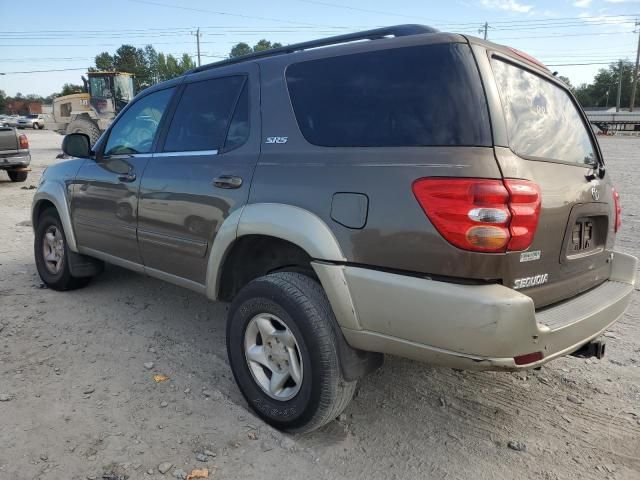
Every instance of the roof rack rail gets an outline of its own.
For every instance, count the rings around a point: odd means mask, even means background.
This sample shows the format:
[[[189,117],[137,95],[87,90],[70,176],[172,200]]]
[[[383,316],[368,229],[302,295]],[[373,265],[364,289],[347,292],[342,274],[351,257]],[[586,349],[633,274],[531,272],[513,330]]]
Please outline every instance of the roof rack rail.
[[[372,40],[390,36],[398,37],[430,33],[438,33],[437,29],[428,26],[417,24],[403,24],[341,35],[288,45],[268,50],[261,51],[200,66],[185,73],[188,74],[193,73],[255,59],[280,55],[308,49],[345,43],[362,40]]]

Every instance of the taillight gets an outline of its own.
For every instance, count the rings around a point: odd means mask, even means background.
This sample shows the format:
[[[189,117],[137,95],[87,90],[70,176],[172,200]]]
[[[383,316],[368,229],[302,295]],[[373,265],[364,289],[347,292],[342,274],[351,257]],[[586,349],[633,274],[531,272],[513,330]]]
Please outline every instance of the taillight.
[[[621,226],[621,209],[620,198],[618,192],[614,189],[616,188],[612,188],[613,198],[614,198],[615,212],[615,223],[614,232],[618,232]]]
[[[19,140],[19,149],[28,149],[29,147],[28,139],[26,135],[24,134],[20,134],[18,138]]]
[[[483,252],[504,252],[508,250],[524,250],[530,246],[537,227],[540,208],[540,194],[537,184],[522,180],[503,180],[456,178],[423,178],[413,183],[413,193],[428,217],[440,234],[453,245],[462,249]]]

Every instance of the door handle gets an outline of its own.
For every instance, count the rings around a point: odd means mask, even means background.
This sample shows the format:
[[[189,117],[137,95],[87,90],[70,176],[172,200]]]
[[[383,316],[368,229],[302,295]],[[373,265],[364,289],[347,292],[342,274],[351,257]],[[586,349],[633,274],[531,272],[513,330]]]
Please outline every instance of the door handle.
[[[228,175],[221,175],[221,176],[214,178],[212,183],[215,187],[227,189],[235,189],[241,187],[242,183],[242,178],[238,176]]]
[[[137,178],[135,173],[129,173],[127,174],[123,174],[118,176],[118,179],[122,182],[134,182],[136,179]]]

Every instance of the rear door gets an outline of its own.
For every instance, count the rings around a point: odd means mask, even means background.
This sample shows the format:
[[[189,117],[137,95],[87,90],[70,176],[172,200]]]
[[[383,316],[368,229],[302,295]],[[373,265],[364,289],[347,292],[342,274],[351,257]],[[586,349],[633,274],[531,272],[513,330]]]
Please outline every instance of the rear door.
[[[610,276],[610,256],[613,245],[615,216],[612,187],[607,176],[602,177],[603,169],[597,142],[584,116],[572,96],[561,83],[547,74],[511,57],[493,54],[489,61],[495,84],[488,86],[488,91],[497,90],[495,108],[491,115],[500,117],[500,122],[494,122],[494,133],[497,137],[504,136],[503,141],[497,140],[496,157],[505,178],[527,179],[538,184],[542,195],[542,204],[537,231],[532,246],[525,252],[508,253],[504,283],[532,297],[538,307],[553,303],[587,290],[605,281]]]
[[[138,238],[145,267],[201,284],[205,283],[207,254],[221,224],[228,215],[246,203],[253,172],[259,153],[259,85],[257,81],[257,67],[252,64],[243,64],[224,71],[206,71],[191,77],[185,81],[172,119],[167,124],[160,147],[147,166],[141,184],[138,212]]]

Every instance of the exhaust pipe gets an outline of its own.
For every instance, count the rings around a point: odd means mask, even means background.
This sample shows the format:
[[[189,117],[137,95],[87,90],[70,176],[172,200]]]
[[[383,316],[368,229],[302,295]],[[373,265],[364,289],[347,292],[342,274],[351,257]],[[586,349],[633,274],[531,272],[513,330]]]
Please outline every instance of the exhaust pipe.
[[[598,359],[602,359],[605,354],[606,345],[606,341],[605,337],[600,337],[585,344],[577,350],[570,355],[581,358],[586,358],[595,357]]]

